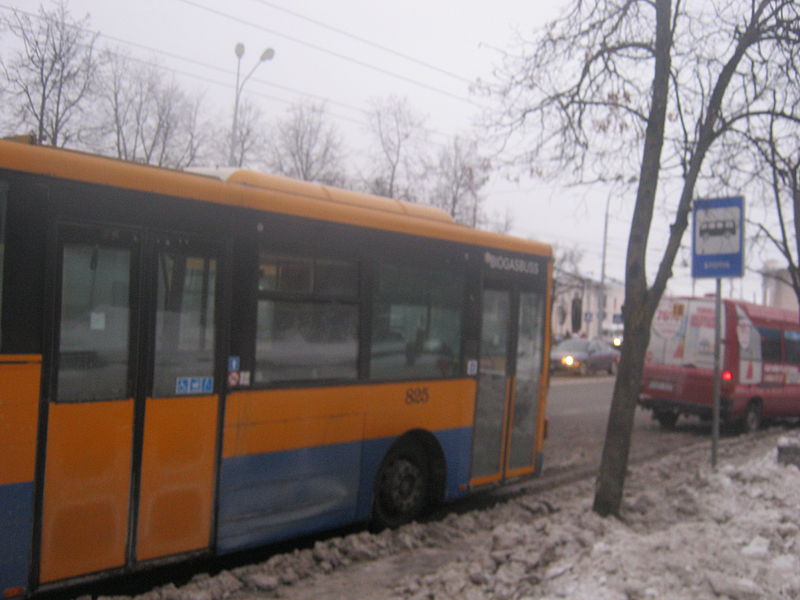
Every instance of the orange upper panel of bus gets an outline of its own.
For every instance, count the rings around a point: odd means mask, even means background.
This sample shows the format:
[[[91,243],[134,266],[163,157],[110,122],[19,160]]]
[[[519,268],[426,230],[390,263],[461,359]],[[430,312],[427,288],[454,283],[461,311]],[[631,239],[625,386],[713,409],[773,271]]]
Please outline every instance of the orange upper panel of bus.
[[[447,213],[436,208],[374,196],[247,170],[225,169],[211,176],[199,170],[193,173],[149,166],[73,151],[22,143],[14,138],[0,141],[0,169],[7,169],[102,185],[297,216],[472,244],[512,251],[551,256],[551,247],[546,244],[474,229],[456,224]]]

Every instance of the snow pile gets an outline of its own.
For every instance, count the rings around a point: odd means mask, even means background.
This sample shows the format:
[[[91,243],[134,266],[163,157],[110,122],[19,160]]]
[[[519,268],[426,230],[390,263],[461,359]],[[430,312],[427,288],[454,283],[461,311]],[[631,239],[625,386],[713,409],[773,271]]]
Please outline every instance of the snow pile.
[[[734,600],[800,598],[800,479],[798,467],[778,463],[775,434],[724,440],[719,470],[708,468],[708,445],[690,447],[634,469],[626,482],[626,500],[622,520],[601,518],[591,511],[592,480],[543,493],[524,493],[491,507],[378,534],[362,533],[317,542],[313,548],[275,556],[265,562],[227,571],[213,577],[202,574],[180,589],[171,584],[137,597],[141,600],[239,600],[261,598],[380,598],[400,600],[557,599],[628,600],[729,598]],[[781,438],[780,444],[800,447],[800,435]]]
[[[737,600],[800,597],[800,528],[796,523],[800,508],[800,469],[779,464],[775,448],[737,465],[728,464],[715,471],[688,466],[694,457],[671,457],[638,470],[629,481],[629,501],[625,504],[624,521],[600,518],[591,511],[587,497],[564,504],[559,512],[545,519],[499,523],[493,530],[490,544],[475,551],[474,555],[435,573],[409,579],[396,593],[396,598],[430,598],[491,599],[557,598],[610,600],[731,598]]]

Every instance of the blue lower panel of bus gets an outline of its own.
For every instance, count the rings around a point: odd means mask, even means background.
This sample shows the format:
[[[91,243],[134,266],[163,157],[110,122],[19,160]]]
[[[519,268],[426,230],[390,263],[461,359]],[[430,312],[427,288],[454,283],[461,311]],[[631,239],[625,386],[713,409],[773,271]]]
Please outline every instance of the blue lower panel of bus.
[[[309,533],[313,531],[334,528],[354,520],[361,454],[361,442],[343,444],[223,459],[221,472],[217,550],[224,553]]]
[[[396,438],[381,439],[224,459],[221,468],[217,549],[218,553],[227,553],[328,529],[333,529],[370,517],[374,482],[381,460]],[[447,469],[446,498],[451,499],[465,494],[469,473],[469,459],[471,447],[471,431],[468,427],[435,433],[446,457]]]
[[[445,499],[450,500],[465,496],[468,492],[467,485],[470,477],[472,442],[472,428],[460,428],[439,432],[435,435],[442,447],[447,462],[446,477]]]
[[[25,482],[0,486],[0,594],[11,588],[27,588],[33,521],[33,482]]]

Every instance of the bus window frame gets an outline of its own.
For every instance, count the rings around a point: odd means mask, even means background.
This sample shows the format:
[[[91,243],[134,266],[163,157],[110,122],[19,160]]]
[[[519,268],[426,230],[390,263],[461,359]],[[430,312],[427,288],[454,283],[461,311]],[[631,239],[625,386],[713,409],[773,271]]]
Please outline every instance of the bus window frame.
[[[258,244],[255,257],[255,278],[251,285],[254,292],[254,300],[252,310],[254,324],[252,338],[249,342],[252,353],[252,389],[294,388],[352,384],[363,379],[361,354],[363,345],[362,332],[364,326],[365,314],[362,301],[364,269],[363,262],[354,256],[343,256],[333,251],[327,252],[318,247],[309,252],[301,252],[291,249],[284,249],[264,244]],[[354,308],[356,320],[355,337],[356,350],[353,357],[355,371],[353,377],[340,377],[259,379],[259,354],[258,350],[259,330],[259,307],[262,301],[300,305],[322,305],[330,307],[343,306]],[[310,263],[312,271],[309,291],[303,292],[283,291],[279,289],[260,289],[262,262],[263,257],[292,260]],[[314,278],[317,262],[331,262],[348,263],[355,271],[355,283],[352,295],[331,293],[325,294],[317,292]]]
[[[129,330],[127,343],[128,371],[125,397],[107,399],[113,402],[128,400],[135,393],[135,386],[131,376],[132,372],[140,368],[137,352],[140,342],[139,334],[134,316],[138,310],[140,290],[139,272],[142,267],[140,257],[141,232],[133,227],[117,227],[103,224],[63,222],[58,224],[57,241],[54,248],[54,287],[51,291],[52,297],[52,331],[50,345],[48,351],[51,357],[49,383],[47,387],[50,400],[59,404],[91,403],[98,401],[90,398],[72,399],[62,399],[58,384],[61,365],[60,354],[62,314],[63,274],[63,249],[67,244],[102,245],[111,248],[130,250],[128,302],[129,319],[128,326]]]
[[[370,331],[366,341],[366,359],[370,382],[401,382],[405,381],[458,379],[464,377],[465,350],[470,332],[465,322],[470,310],[468,295],[470,287],[470,274],[464,263],[456,262],[448,258],[437,261],[417,259],[402,260],[393,256],[392,258],[381,257],[375,261],[372,271],[372,283],[371,290],[367,299]],[[417,274],[422,273],[433,281],[452,279],[456,274],[460,279],[460,290],[458,312],[456,320],[459,328],[458,347],[453,350],[452,362],[453,366],[452,372],[446,375],[432,374],[428,373],[420,376],[376,377],[373,368],[373,362],[375,339],[375,324],[378,302],[381,292],[381,273],[384,268],[400,269],[413,271]],[[429,305],[428,310],[437,305]]]

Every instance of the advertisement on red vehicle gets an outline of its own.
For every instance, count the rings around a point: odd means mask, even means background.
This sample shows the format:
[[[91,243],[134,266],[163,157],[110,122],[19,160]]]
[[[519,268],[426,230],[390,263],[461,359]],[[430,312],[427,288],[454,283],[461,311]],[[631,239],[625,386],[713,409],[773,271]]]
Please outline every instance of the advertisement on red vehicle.
[[[710,300],[664,299],[659,305],[653,320],[650,344],[648,349],[647,362],[659,364],[703,368],[713,368],[714,316],[714,303]]]

